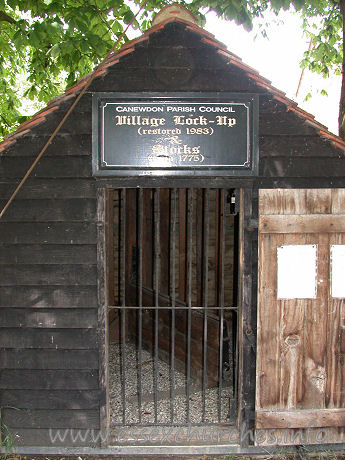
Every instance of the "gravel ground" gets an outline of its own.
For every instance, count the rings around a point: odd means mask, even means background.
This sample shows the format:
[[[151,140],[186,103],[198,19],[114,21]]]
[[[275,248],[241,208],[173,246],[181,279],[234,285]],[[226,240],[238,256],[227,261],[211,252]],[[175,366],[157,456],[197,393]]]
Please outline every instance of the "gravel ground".
[[[138,352],[134,344],[130,342],[125,345],[125,376],[126,424],[138,423],[138,373],[139,369],[138,360]],[[123,405],[122,400],[122,347],[118,344],[111,344],[109,351],[109,367],[111,418],[112,424],[122,424]],[[150,352],[143,349],[142,354],[141,384],[142,390],[141,423],[155,423],[154,395],[154,359]],[[172,384],[169,364],[158,358],[157,375],[158,400],[157,409],[157,423],[171,423],[171,403],[170,399]],[[183,424],[187,422],[186,417],[187,410],[186,397],[186,376],[181,372],[175,370],[174,386],[175,390],[174,409],[174,423]],[[202,390],[199,383],[191,381],[191,385],[189,401],[190,407],[190,423],[202,423]],[[218,387],[206,389],[205,398],[205,422],[218,422]],[[229,412],[229,400],[232,395],[232,387],[224,387],[222,391],[222,422],[226,422]]]

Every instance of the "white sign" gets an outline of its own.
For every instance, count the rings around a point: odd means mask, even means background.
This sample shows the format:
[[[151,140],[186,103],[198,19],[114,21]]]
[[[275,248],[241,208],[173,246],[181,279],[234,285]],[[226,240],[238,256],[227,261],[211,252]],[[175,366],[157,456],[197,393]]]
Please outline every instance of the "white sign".
[[[278,269],[277,270],[277,295],[278,299],[316,298],[317,259],[317,245],[285,245],[277,248]]]
[[[345,245],[331,245],[331,292],[332,297],[339,298],[345,298]]]

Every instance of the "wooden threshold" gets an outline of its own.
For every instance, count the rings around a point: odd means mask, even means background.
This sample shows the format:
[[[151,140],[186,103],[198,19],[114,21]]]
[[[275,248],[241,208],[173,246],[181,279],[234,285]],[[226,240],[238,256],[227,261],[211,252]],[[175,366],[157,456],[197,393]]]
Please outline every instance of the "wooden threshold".
[[[170,446],[183,445],[189,446],[232,445],[239,445],[240,435],[238,429],[233,425],[216,425],[192,426],[156,426],[150,425],[119,427],[114,427],[110,429],[109,445],[118,445],[129,446],[134,444],[139,446],[156,445]]]

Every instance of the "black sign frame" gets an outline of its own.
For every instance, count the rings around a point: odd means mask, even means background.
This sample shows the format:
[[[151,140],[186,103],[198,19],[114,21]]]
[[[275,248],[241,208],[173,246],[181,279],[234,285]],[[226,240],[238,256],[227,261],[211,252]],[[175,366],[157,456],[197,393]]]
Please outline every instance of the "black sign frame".
[[[254,176],[258,174],[258,95],[245,93],[119,93],[93,93],[92,99],[93,174],[98,177],[135,176],[196,176]],[[150,104],[156,107],[193,106],[209,106],[216,105],[224,107],[236,106],[245,112],[246,124],[246,131],[241,138],[242,145],[245,139],[246,152],[241,154],[242,164],[197,164],[193,162],[181,165],[165,166],[153,166],[149,164],[109,164],[104,160],[107,144],[114,142],[109,135],[108,120],[110,115],[105,115],[105,107],[116,106],[149,106]],[[126,135],[118,148],[126,155]],[[124,113],[130,122],[134,113]],[[225,112],[223,120],[231,120]],[[137,120],[137,112],[132,119]],[[141,142],[139,134],[136,139]],[[187,118],[189,113],[183,113]],[[118,118],[120,124],[122,119]]]

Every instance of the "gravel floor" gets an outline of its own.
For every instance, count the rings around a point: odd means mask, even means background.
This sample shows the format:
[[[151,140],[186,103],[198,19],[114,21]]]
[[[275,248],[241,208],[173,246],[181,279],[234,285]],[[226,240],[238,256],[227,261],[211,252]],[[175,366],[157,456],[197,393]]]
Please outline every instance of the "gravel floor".
[[[126,424],[139,423],[138,412],[138,352],[134,344],[129,342],[125,346],[125,364]],[[112,424],[122,424],[123,405],[122,400],[122,346],[117,344],[110,344],[109,355],[111,418]],[[141,415],[143,424],[155,423],[154,394],[154,359],[149,351],[142,349],[142,398]],[[169,365],[159,358],[157,367],[158,393],[157,415],[158,423],[171,423],[171,403],[170,399],[172,383]],[[187,422],[186,417],[186,376],[175,369],[175,377],[174,424],[183,424]],[[199,383],[191,381],[190,394],[190,423],[202,423],[202,391]],[[205,400],[205,422],[218,422],[218,387],[206,389]],[[224,387],[222,391],[222,422],[226,422],[229,414],[229,401],[232,396],[232,387]]]

